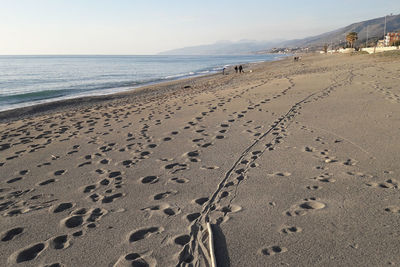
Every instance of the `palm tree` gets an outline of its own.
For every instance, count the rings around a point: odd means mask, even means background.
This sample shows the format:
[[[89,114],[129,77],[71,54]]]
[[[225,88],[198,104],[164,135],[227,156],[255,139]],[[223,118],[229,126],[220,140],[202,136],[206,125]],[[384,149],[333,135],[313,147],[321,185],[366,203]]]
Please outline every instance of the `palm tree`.
[[[346,39],[349,44],[350,44],[351,48],[353,48],[354,43],[358,38],[358,34],[355,32],[351,32],[347,34]]]

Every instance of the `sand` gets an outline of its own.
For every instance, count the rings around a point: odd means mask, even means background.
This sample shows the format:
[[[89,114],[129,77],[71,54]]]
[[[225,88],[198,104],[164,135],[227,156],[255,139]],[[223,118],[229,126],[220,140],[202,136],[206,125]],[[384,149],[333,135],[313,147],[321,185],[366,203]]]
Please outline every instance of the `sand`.
[[[150,86],[131,93],[69,101],[0,114],[3,121],[0,125],[0,266],[211,266],[207,226],[210,221],[214,242],[214,252],[218,266],[379,266],[400,264],[399,134],[400,124],[400,58],[368,55],[322,56],[306,56],[299,62],[288,60],[247,66],[244,74],[214,75]]]

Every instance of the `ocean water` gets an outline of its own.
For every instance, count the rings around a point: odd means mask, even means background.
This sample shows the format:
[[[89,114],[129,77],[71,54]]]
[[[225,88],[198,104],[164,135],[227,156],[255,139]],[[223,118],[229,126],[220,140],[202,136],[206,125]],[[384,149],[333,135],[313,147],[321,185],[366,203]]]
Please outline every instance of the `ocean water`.
[[[247,55],[243,56],[0,56],[0,111],[8,110],[42,103],[85,96],[104,95],[133,89],[147,84],[211,73],[220,72],[224,66],[247,63],[278,60],[283,57],[278,55]]]

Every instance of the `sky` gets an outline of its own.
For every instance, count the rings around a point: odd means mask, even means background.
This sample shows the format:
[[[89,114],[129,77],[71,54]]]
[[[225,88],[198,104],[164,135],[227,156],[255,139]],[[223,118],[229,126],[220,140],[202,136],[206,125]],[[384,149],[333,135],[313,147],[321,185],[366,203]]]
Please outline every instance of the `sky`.
[[[269,41],[269,40],[302,38],[322,33],[346,26],[352,23],[384,16],[392,13],[400,14],[400,0],[337,0],[333,1],[311,0],[197,0],[0,0],[0,55],[47,54],[114,54],[129,55],[154,54],[167,50],[189,46],[213,43],[219,41],[236,41],[245,39]]]

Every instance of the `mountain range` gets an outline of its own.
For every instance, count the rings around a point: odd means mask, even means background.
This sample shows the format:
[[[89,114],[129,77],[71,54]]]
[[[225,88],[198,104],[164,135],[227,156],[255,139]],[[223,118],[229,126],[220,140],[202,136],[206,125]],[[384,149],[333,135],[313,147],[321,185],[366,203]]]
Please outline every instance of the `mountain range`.
[[[365,43],[368,34],[368,40],[375,43],[378,39],[382,39],[384,35],[385,17],[381,17],[365,21],[354,23],[345,27],[318,35],[304,38],[303,39],[266,41],[243,40],[236,42],[222,41],[212,44],[201,45],[181,48],[167,51],[160,53],[162,55],[221,55],[244,54],[250,54],[262,51],[267,51],[275,47],[284,48],[290,48],[307,47],[314,49],[322,47],[323,45],[332,43],[336,45],[345,43],[345,38],[346,34],[353,31],[358,33],[358,40],[355,45],[359,45]],[[391,15],[386,17],[386,32],[399,31],[400,29],[400,14],[396,15]]]
[[[381,17],[361,22],[354,23],[345,27],[332,31],[315,36],[309,37],[302,39],[293,40],[285,41],[279,44],[280,47],[286,47],[290,48],[299,47],[320,47],[326,44],[334,43],[335,44],[345,44],[345,36],[350,32],[358,32],[358,39],[355,45],[357,46],[361,44],[364,44],[367,39],[367,31],[368,33],[368,40],[376,42],[379,39],[383,39],[385,27],[385,17]],[[386,17],[386,32],[399,31],[400,29],[400,14],[398,15],[392,15]]]
[[[246,40],[242,40],[237,42],[225,41],[220,41],[216,43],[212,44],[201,45],[181,48],[172,50],[165,51],[160,53],[160,55],[228,55],[247,54],[251,54],[255,51],[259,51],[264,50],[267,48],[273,47],[278,44],[282,42],[282,40],[278,41],[262,41]]]

